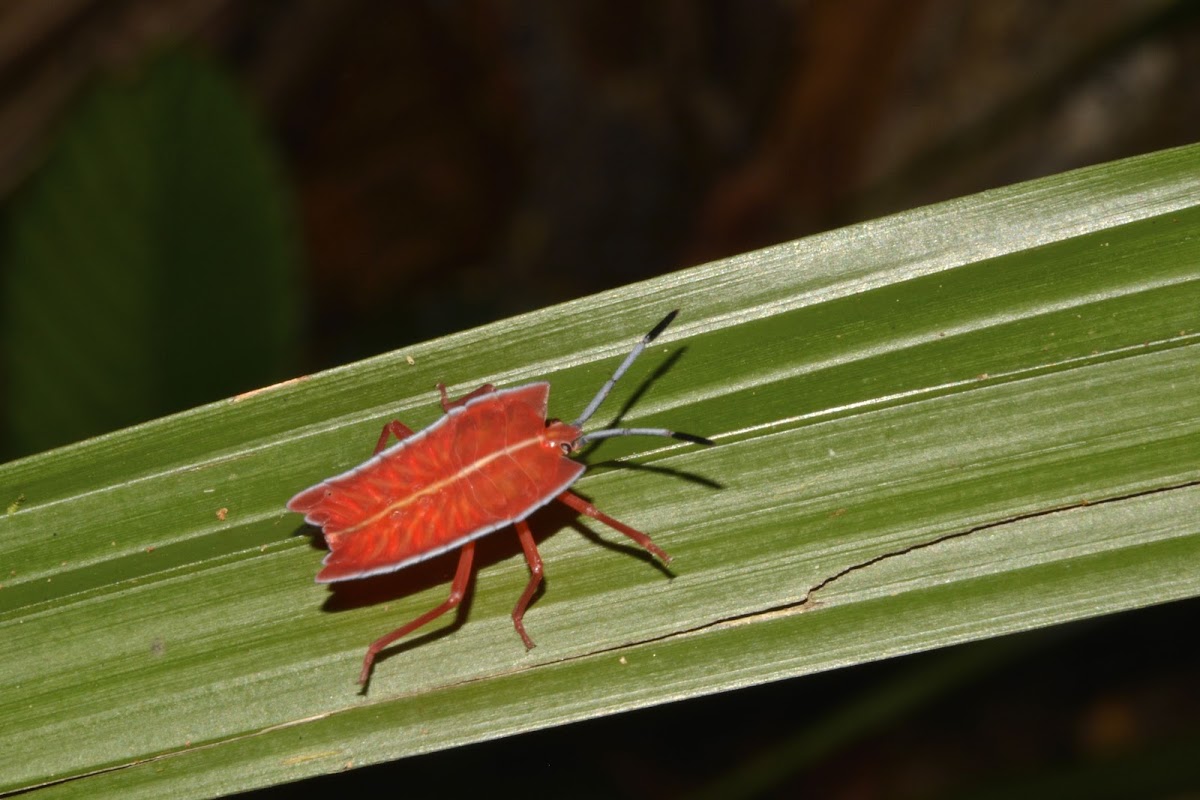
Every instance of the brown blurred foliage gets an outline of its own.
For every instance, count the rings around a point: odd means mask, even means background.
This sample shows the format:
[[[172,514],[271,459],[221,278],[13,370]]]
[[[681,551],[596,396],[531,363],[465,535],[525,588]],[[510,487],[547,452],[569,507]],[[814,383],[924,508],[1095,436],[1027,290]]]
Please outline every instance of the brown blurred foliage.
[[[10,191],[37,165],[65,105],[95,75],[136,68],[148,54],[184,43],[210,50],[240,74],[284,151],[300,203],[310,262],[312,366],[323,366],[731,254],[897,210],[1100,161],[1194,141],[1200,131],[1200,17],[1193,4],[1155,0],[963,3],[954,0],[766,2],[437,2],[161,0],[50,0],[0,7],[0,191]]]

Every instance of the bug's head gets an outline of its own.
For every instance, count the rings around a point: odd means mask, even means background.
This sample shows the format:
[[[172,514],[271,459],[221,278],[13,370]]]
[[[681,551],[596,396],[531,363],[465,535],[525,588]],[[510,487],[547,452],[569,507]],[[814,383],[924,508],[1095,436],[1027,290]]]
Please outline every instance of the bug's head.
[[[544,438],[545,446],[557,449],[564,455],[570,456],[581,447],[580,439],[582,435],[581,429],[571,424],[555,419],[548,419]]]

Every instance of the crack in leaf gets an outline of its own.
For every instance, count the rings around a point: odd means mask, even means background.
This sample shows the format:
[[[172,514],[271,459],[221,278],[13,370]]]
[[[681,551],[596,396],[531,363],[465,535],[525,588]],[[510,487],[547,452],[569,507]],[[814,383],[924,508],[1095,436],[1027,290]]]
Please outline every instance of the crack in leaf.
[[[1014,515],[938,536],[932,539],[880,554],[848,566],[826,577],[810,587],[799,600],[714,620],[686,629],[551,662],[560,663],[584,657],[618,650],[628,647],[654,643],[722,628],[751,624],[813,610],[823,605],[813,596],[846,576],[869,568],[883,562],[978,533],[1033,519],[1091,506],[1099,506],[1200,486],[1200,481],[1188,481],[1181,483],[1093,500],[1087,499]]]
[[[800,605],[806,605],[813,600],[813,595],[850,574],[866,569],[883,561],[903,556],[950,541],[966,537],[980,532],[1090,506],[1101,506],[1188,488],[1200,485],[1200,481],[1190,481],[1179,484],[1144,490],[1093,500],[1085,499],[1044,509],[1027,512],[976,525],[963,530],[944,534],[927,541],[919,542],[897,550],[884,553],[851,565],[825,578],[810,588]]]

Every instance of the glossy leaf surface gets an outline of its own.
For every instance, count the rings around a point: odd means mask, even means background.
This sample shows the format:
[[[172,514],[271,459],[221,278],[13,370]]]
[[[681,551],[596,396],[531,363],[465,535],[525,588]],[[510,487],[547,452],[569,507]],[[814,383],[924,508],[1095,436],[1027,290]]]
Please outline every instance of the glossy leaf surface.
[[[49,795],[146,797],[215,795],[654,704],[1200,595],[1200,148],[1189,147],[1045,179],[830,232],[481,328],[0,467],[3,584],[0,617],[6,653],[0,698],[0,790],[53,782]],[[357,695],[354,680],[365,643],[444,599],[453,555],[331,592],[311,581],[323,554],[284,503],[294,492],[363,460],[388,418],[420,428],[440,415],[432,385],[444,379],[456,394],[488,381],[504,387],[547,378],[552,415],[572,419],[646,326],[675,306],[684,309],[593,422],[668,425],[717,439],[711,449],[633,439],[603,441],[585,455],[591,468],[576,488],[607,512],[649,533],[675,557],[670,577],[607,531],[552,512],[531,517],[546,564],[547,589],[524,619],[539,647],[526,655],[507,615],[528,578],[514,535],[499,533],[481,540],[476,588],[459,628],[411,638],[378,661],[369,695]]]

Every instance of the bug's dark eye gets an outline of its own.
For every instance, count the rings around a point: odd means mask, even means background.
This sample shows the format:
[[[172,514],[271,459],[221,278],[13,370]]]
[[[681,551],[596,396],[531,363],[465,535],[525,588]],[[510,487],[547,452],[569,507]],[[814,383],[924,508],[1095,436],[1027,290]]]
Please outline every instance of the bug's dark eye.
[[[572,452],[572,445],[568,442],[564,442],[560,444],[560,448],[564,455],[570,455]]]

